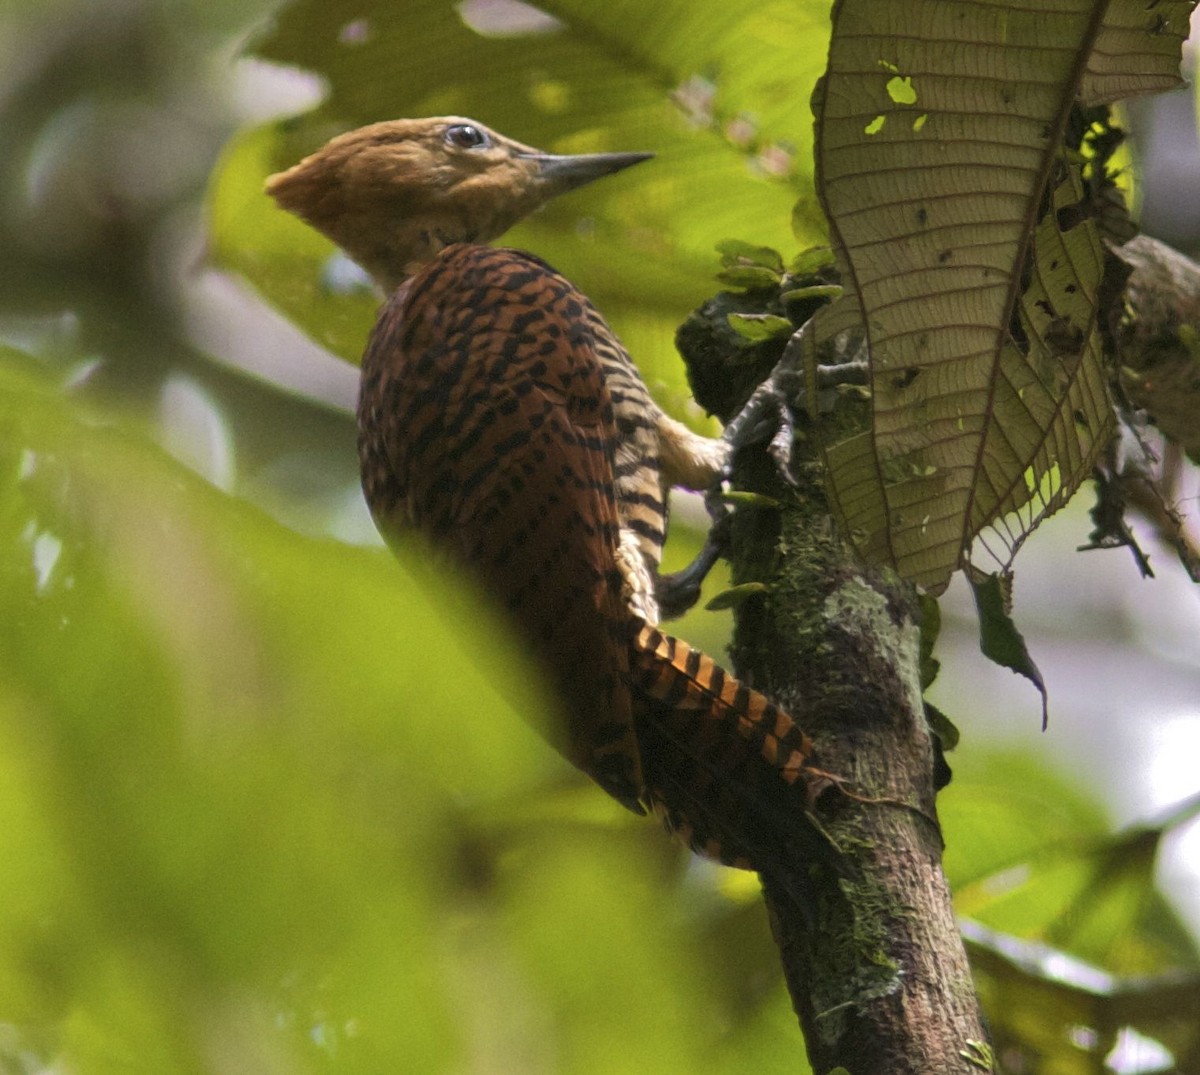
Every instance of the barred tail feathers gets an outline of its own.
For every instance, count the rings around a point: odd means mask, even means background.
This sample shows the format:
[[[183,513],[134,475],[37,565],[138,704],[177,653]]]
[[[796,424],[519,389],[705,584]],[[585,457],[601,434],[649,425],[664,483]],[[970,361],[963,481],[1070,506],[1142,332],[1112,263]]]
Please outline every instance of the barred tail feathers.
[[[792,845],[810,842],[813,835],[803,816],[821,781],[808,767],[814,744],[788,714],[761,694],[738,681],[705,654],[645,624],[634,639],[631,669],[635,721],[652,808],[697,852],[726,864],[763,871]]]

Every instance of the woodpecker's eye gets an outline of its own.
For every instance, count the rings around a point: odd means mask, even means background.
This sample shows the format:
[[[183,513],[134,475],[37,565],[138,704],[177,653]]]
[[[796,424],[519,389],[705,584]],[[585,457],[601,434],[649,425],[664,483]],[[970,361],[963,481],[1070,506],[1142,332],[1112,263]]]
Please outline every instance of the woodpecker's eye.
[[[458,124],[447,127],[444,137],[447,144],[460,149],[486,148],[490,143],[487,134],[475,126],[466,124]]]

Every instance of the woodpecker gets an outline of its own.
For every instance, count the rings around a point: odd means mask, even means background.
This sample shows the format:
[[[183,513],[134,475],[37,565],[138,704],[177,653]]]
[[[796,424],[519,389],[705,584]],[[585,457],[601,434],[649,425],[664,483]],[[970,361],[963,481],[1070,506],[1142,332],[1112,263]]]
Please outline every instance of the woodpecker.
[[[788,714],[691,647],[659,630],[659,571],[670,486],[706,489],[726,475],[731,444],[694,435],[654,404],[629,355],[598,311],[569,281],[532,254],[486,245],[553,197],[648,159],[645,153],[552,155],[511,140],[469,118],[441,117],[381,122],[340,135],[293,167],[268,179],[266,190],[282,206],[327,236],[368,271],[387,297],[365,348],[358,411],[360,469],[365,497],[382,536],[396,548],[414,528],[451,554],[503,607],[554,685],[565,719],[553,745],[635,813],[654,812],[695,851],[724,863],[763,870],[796,839],[796,820],[831,778],[812,766],[813,744]]]

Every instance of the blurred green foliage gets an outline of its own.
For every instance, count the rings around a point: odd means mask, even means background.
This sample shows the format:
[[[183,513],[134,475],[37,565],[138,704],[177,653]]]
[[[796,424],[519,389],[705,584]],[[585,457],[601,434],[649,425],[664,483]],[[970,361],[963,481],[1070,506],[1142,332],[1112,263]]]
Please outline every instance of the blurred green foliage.
[[[213,86],[228,77],[230,35],[257,12],[235,4],[57,4],[0,9],[28,46],[0,104],[14,147],[2,164],[0,334],[28,345],[0,356],[0,1072],[107,1072],[802,1072],[801,1047],[752,877],[693,863],[651,824],[633,819],[575,776],[526,726],[543,712],[536,687],[500,625],[416,546],[406,560],[293,531],[268,518],[247,461],[279,462],[302,443],[298,473],[354,476],[351,421],[275,387],[223,371],[190,344],[163,275],[162,248],[181,206],[192,204],[211,165],[209,250],[344,358],[354,358],[374,303],[321,285],[329,248],[260,195],[264,174],[292,162],[334,128],[403,113],[463,111],[546,149],[656,148],[656,163],[562,201],[511,237],[559,263],[613,316],[664,400],[680,409],[686,390],[667,341],[685,312],[712,290],[716,242],[732,236],[786,250],[796,198],[799,248],[814,242],[807,93],[824,60],[824,3],[543,3],[565,26],[530,37],[481,36],[448,3],[306,2],[282,10],[254,39],[257,53],[323,73],[330,92],[316,113],[239,133],[213,163],[233,120]],[[1195,949],[1152,888],[1153,840],[1111,837],[1095,804],[1024,759],[988,761],[965,751],[942,802],[950,872],[966,913],[1013,934],[1038,937],[1123,975],[1196,966]],[[166,378],[182,369],[210,389],[239,449],[236,488],[260,504],[215,489],[164,454],[145,415]],[[157,173],[156,149],[181,144],[200,162],[166,187],[134,181]],[[1039,1044],[1100,1070],[1043,1003]],[[717,651],[722,629],[698,612],[679,633]],[[114,130],[133,130],[123,152],[98,153]],[[1002,987],[1033,998],[1035,976]],[[304,502],[277,513],[304,519]]]
[[[651,879],[677,870],[678,855],[638,836],[630,841],[618,808],[589,794],[584,811],[561,797],[554,826],[530,818],[525,794],[559,767],[520,720],[540,711],[530,676],[481,608],[429,577],[419,584],[385,555],[300,537],[195,479],[143,438],[71,399],[10,355],[0,369],[2,590],[0,805],[0,1019],[22,1025],[24,1048],[64,1054],[83,1071],[392,1070],[389,1058],[404,1057],[406,1071],[443,1071],[489,1055],[481,1070],[688,1070],[709,1031],[697,995],[697,954],[674,910],[657,902]],[[636,1030],[637,1047],[611,1040],[613,1022]]]

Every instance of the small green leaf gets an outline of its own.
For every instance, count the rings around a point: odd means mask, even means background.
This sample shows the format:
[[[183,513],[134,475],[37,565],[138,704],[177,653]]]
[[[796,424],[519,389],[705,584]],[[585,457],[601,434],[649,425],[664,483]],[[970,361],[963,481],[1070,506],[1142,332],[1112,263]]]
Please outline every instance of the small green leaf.
[[[975,1067],[987,1072],[994,1072],[994,1054],[990,1046],[985,1042],[968,1039],[966,1043],[967,1048],[960,1051],[960,1055]]]
[[[740,290],[748,290],[777,287],[781,279],[780,274],[768,267],[743,265],[727,268],[716,275],[716,280],[728,288]]]
[[[831,267],[835,264],[835,258],[832,249],[828,247],[811,247],[801,252],[793,259],[788,268],[789,273],[795,276],[808,276],[816,274],[819,270]]]
[[[714,596],[705,606],[708,611],[719,611],[739,606],[752,597],[769,592],[766,584],[761,582],[750,582],[731,587]]]
[[[747,341],[758,342],[792,335],[794,327],[788,318],[767,314],[744,314],[732,313],[728,315],[729,325]]]
[[[833,300],[837,298],[843,293],[843,289],[840,285],[832,284],[823,284],[802,287],[789,290],[782,293],[780,297],[782,301],[786,302],[817,298]]]
[[[781,507],[781,502],[773,497],[754,492],[742,490],[728,490],[721,493],[720,498],[727,503],[738,506],[758,508],[777,509]]]
[[[934,682],[940,667],[939,663],[932,655],[941,628],[940,607],[936,598],[926,592],[920,595],[920,605],[922,614],[919,647],[919,659],[921,675],[921,685],[923,693]]]
[[[782,274],[784,270],[784,262],[779,252],[769,247],[761,246],[735,239],[726,239],[717,244],[716,249],[722,256],[722,263],[725,267],[746,266],[755,266],[767,268],[778,274]]]
[[[1048,697],[1042,676],[1028,651],[1024,640],[1011,619],[1011,592],[1012,576],[1008,574],[986,574],[972,567],[967,573],[975,599],[980,622],[980,649],[990,660],[1027,678],[1035,685],[1042,697],[1042,725],[1044,730],[1048,722]]]
[[[960,733],[958,728],[946,715],[941,709],[927,702],[925,706],[925,715],[930,729],[937,738],[943,750],[948,751],[953,750],[958,744],[960,740]]]

